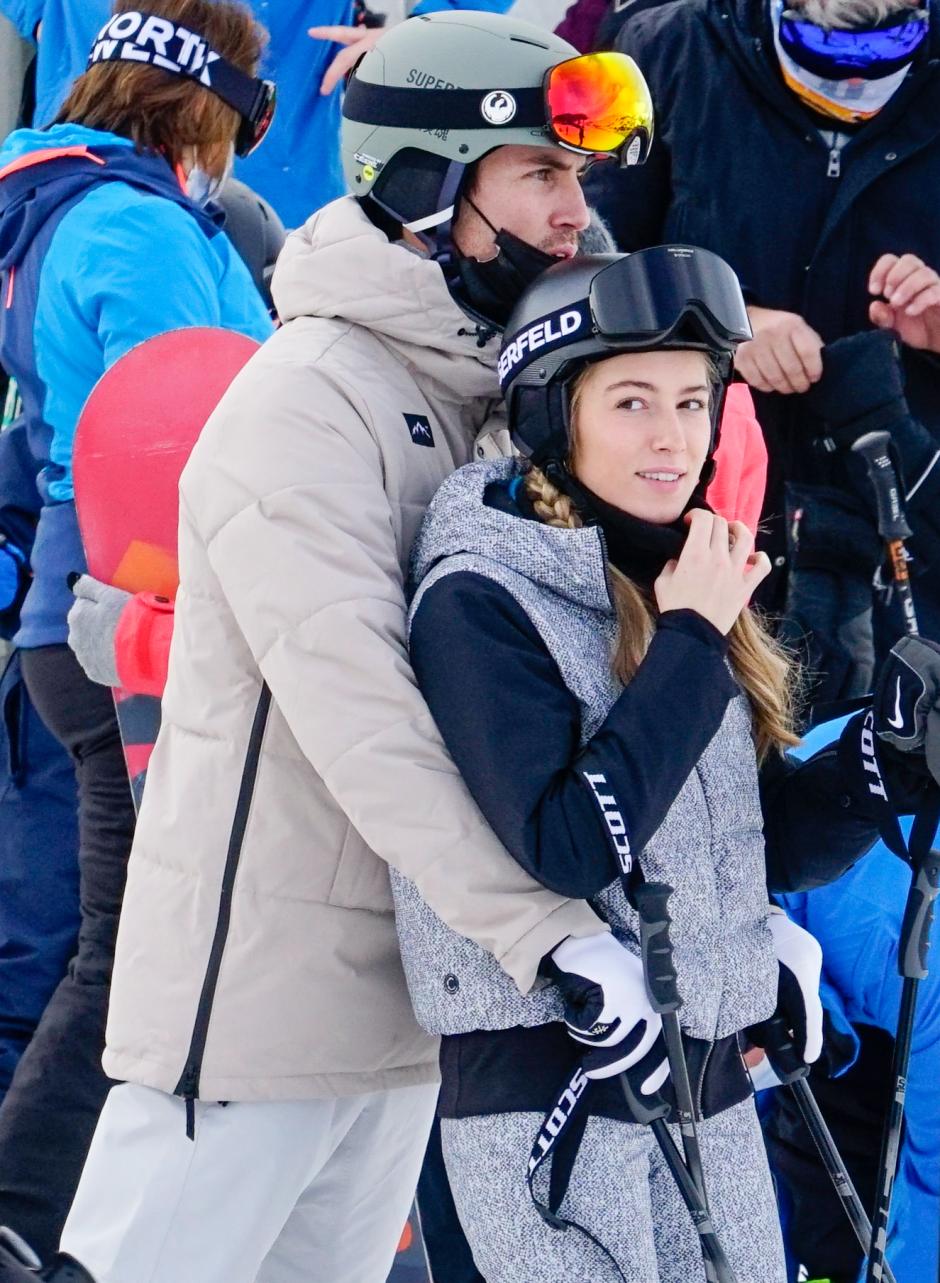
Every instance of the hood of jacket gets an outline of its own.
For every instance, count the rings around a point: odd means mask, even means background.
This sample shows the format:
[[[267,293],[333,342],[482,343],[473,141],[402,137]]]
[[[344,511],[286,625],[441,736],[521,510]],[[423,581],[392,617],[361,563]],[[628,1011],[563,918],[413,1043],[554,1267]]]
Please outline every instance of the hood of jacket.
[[[62,124],[44,130],[22,129],[10,134],[0,149],[0,271],[18,266],[42,226],[59,206],[78,199],[85,190],[103,181],[124,181],[143,191],[174,201],[195,217],[208,237],[216,234],[222,224],[222,213],[213,206],[205,210],[195,205],[182,190],[168,163],[156,153],[139,153],[130,140],[111,133],[74,124]]]
[[[495,370],[500,338],[494,334],[482,341],[475,324],[452,298],[439,265],[399,243],[393,243],[372,224],[353,197],[343,197],[325,206],[288,237],[275,271],[271,289],[278,314],[284,323],[303,316],[351,322],[372,332],[421,378],[433,380],[441,396],[461,401],[468,397],[500,397]]]
[[[585,526],[575,530],[556,528],[492,506],[486,500],[487,488],[496,484],[510,488],[522,477],[522,467],[517,460],[505,459],[467,465],[454,473],[441,485],[432,501],[412,551],[411,578],[416,588],[441,559],[466,553],[495,562],[579,606],[609,614],[613,613],[608,584],[606,548],[599,526]]]

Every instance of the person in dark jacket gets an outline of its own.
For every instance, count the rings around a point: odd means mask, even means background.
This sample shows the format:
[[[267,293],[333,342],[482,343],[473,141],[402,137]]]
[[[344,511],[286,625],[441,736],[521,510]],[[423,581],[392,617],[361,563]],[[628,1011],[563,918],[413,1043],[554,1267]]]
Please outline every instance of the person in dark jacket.
[[[19,653],[13,651],[0,675],[0,1103],[8,1090],[17,1065],[75,949],[79,921],[78,850],[75,771],[69,755],[40,720],[24,683]],[[0,638],[10,639],[18,628],[19,607],[28,588],[28,559],[41,502],[35,483],[36,465],[28,444],[25,422],[19,420],[0,432]]]
[[[523,998],[482,950],[448,930],[406,878],[393,874],[398,930],[413,1003],[422,1025],[442,1035],[441,1141],[455,1200],[479,1268],[490,1283],[590,1279],[686,1283],[701,1270],[696,1235],[649,1132],[636,1125],[615,1079],[624,1071],[646,1098],[667,1082],[658,1022],[644,990],[634,898],[639,873],[669,886],[685,1052],[691,1070],[712,1217],[738,1279],[782,1283],[784,1270],[774,1197],[741,1053],[745,1041],[760,1045],[776,1009],[810,1063],[822,1046],[818,945],[768,902],[767,891],[827,883],[856,861],[876,838],[859,741],[863,713],[853,718],[838,745],[801,764],[789,758],[788,664],[745,605],[769,566],[742,522],[727,522],[702,506],[734,344],[748,335],[743,299],[728,266],[704,251],[664,246],[630,256],[590,258],[551,268],[531,287],[508,324],[499,367],[515,445],[528,459],[469,465],[443,483],[414,547],[410,648],[415,673],[446,743],[483,813],[514,858],[547,886],[586,898],[603,912],[611,932],[564,942],[542,961],[546,987]],[[624,980],[624,954],[635,966],[635,988]],[[553,1155],[547,1190],[540,1159]],[[556,1234],[565,1222],[587,1232]]]
[[[898,956],[904,910],[910,883],[910,870],[880,841],[868,856],[834,885],[781,896],[780,903],[794,920],[817,938],[823,950],[823,1000],[827,1008],[859,1043],[859,1058],[846,1076],[830,1080],[813,1072],[813,1085],[821,1107],[869,1212],[874,1206],[884,1118],[893,1088],[891,1062],[901,994]],[[888,1230],[887,1256],[899,1283],[934,1283],[940,1266],[937,1236],[923,1230],[940,1225],[940,1103],[936,1088],[936,1068],[940,1051],[940,969],[935,963],[920,987],[905,1101],[905,1124]],[[855,1283],[863,1256],[788,1091],[776,1090],[772,1112],[765,1125],[771,1161],[786,1208],[784,1234],[793,1255],[809,1267],[811,1277],[830,1277],[834,1283]],[[842,721],[814,728],[798,752],[805,757],[839,736]],[[934,922],[932,959],[936,958],[940,929]]]
[[[29,696],[43,722],[69,753],[78,780],[82,919],[77,952],[20,1061],[0,1113],[0,1220],[30,1239],[45,1256],[54,1253],[109,1082],[100,1066],[115,938],[135,818],[112,698],[108,690],[89,681],[67,645],[68,574],[85,566],[75,511],[71,464],[75,426],[88,393],[102,374],[132,346],[166,330],[195,325],[224,325],[262,341],[273,327],[248,273],[207,202],[239,150],[257,138],[265,122],[250,119],[196,79],[213,51],[229,62],[227,85],[240,85],[247,100],[264,98],[254,77],[262,34],[241,6],[197,0],[159,0],[148,17],[120,0],[110,29],[95,46],[95,64],[78,80],[62,109],[60,123],[45,131],[19,130],[0,149],[0,362],[16,378],[42,503],[30,559],[31,574],[14,640]],[[179,66],[180,75],[148,62],[156,55]]]
[[[669,241],[705,246],[729,260],[746,288],[754,340],[742,347],[736,368],[755,390],[759,418],[767,435],[771,461],[766,518],[770,532],[764,543],[775,567],[760,595],[775,610],[785,605],[788,537],[821,496],[810,488],[836,489],[864,508],[869,497],[850,477],[846,442],[836,443],[808,392],[823,374],[822,347],[875,326],[892,326],[899,338],[910,413],[921,428],[924,449],[902,459],[915,538],[911,541],[923,631],[940,637],[940,529],[937,498],[940,493],[940,373],[923,315],[940,297],[930,265],[940,264],[940,233],[924,202],[940,176],[940,5],[914,8],[905,0],[797,0],[785,11],[779,0],[679,0],[639,12],[622,27],[616,46],[634,55],[649,81],[657,112],[657,134],[648,164],[634,174],[600,176],[593,194],[623,250]],[[844,687],[827,692],[833,698],[860,693]],[[895,618],[886,629],[889,640],[902,630]],[[784,483],[799,488],[788,505]],[[825,535],[813,557],[826,558]],[[866,559],[859,574],[872,574]]]

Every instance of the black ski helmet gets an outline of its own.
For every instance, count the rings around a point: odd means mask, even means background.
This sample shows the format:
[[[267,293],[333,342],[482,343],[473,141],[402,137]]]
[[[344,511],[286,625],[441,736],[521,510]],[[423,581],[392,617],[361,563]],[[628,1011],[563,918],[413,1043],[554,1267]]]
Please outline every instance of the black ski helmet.
[[[565,465],[570,452],[570,384],[585,365],[620,353],[673,349],[699,349],[713,358],[719,370],[719,385],[712,400],[712,437],[709,459],[717,444],[718,425],[737,345],[752,337],[740,283],[728,263],[707,249],[667,244],[627,255],[609,254],[578,257],[548,268],[525,293],[507,323],[498,366],[500,384],[506,401],[513,443],[521,454],[541,466],[550,463]]]

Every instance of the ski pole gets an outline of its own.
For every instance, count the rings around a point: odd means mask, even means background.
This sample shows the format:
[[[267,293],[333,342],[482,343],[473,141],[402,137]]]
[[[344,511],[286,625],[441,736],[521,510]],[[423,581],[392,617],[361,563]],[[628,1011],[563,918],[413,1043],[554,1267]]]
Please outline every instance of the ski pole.
[[[645,1101],[634,1091],[626,1073],[621,1073],[619,1080],[632,1117],[640,1124],[650,1126],[665,1161],[687,1208],[698,1236],[702,1253],[706,1283],[736,1283],[736,1278],[718,1237],[700,1192],[665,1121],[670,1108],[657,1096],[653,1103]]]
[[[686,1161],[690,1173],[698,1186],[704,1206],[708,1207],[703,1168],[695,1123],[694,1102],[682,1040],[678,1010],[681,1005],[669,931],[671,920],[668,910],[668,901],[674,889],[666,883],[644,883],[637,887],[634,893],[640,924],[640,940],[646,986],[653,1009],[661,1016],[668,1059],[677,1102],[677,1113]]]
[[[734,1274],[712,1224],[708,1206],[703,1167],[695,1122],[695,1108],[682,1039],[678,1010],[681,1005],[669,931],[671,921],[668,910],[668,902],[673,890],[668,884],[642,881],[634,888],[633,896],[640,921],[640,941],[646,986],[652,1007],[661,1017],[669,1067],[676,1099],[677,1115],[685,1158],[683,1162],[662,1117],[651,1121],[654,1134],[689,1210],[699,1236],[707,1280],[719,1283],[734,1283]],[[630,1100],[629,1085],[623,1076],[621,1081]]]
[[[764,1049],[781,1084],[788,1087],[819,1154],[825,1169],[865,1256],[871,1252],[872,1226],[864,1206],[847,1170],[808,1081],[810,1068],[798,1053],[782,1017],[776,1016],[766,1023]],[[886,1260],[883,1266],[883,1277],[887,1283],[897,1282]]]
[[[878,532],[885,543],[892,570],[892,576],[902,609],[906,634],[918,637],[919,632],[910,584],[910,576],[904,540],[910,537],[912,532],[905,515],[903,499],[896,470],[889,449],[891,437],[887,431],[876,431],[864,435],[854,442],[851,449],[864,459],[871,482],[875,492]]]
[[[884,1261],[890,1210],[897,1167],[919,983],[927,974],[926,960],[935,899],[940,888],[940,852],[932,848],[915,866],[903,920],[899,950],[899,970],[903,981],[892,1069],[893,1092],[883,1134],[878,1176],[877,1197],[866,1283],[880,1283],[885,1278]],[[875,493],[879,533],[885,542],[908,636],[919,636],[904,541],[912,533],[905,516],[899,481],[889,450],[891,438],[887,432],[873,432],[858,439],[851,448],[864,458]]]

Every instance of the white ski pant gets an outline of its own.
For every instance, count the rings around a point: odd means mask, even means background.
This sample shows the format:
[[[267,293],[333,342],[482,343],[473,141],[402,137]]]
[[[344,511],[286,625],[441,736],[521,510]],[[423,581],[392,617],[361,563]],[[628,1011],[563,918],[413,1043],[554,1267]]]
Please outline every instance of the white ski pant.
[[[105,1103],[62,1238],[61,1247],[79,1260],[100,1283],[385,1283],[413,1197],[436,1104],[436,1083],[341,1099],[217,1104],[195,1102],[195,1140],[186,1138],[184,1101],[165,1093],[130,1083],[113,1087]]]

